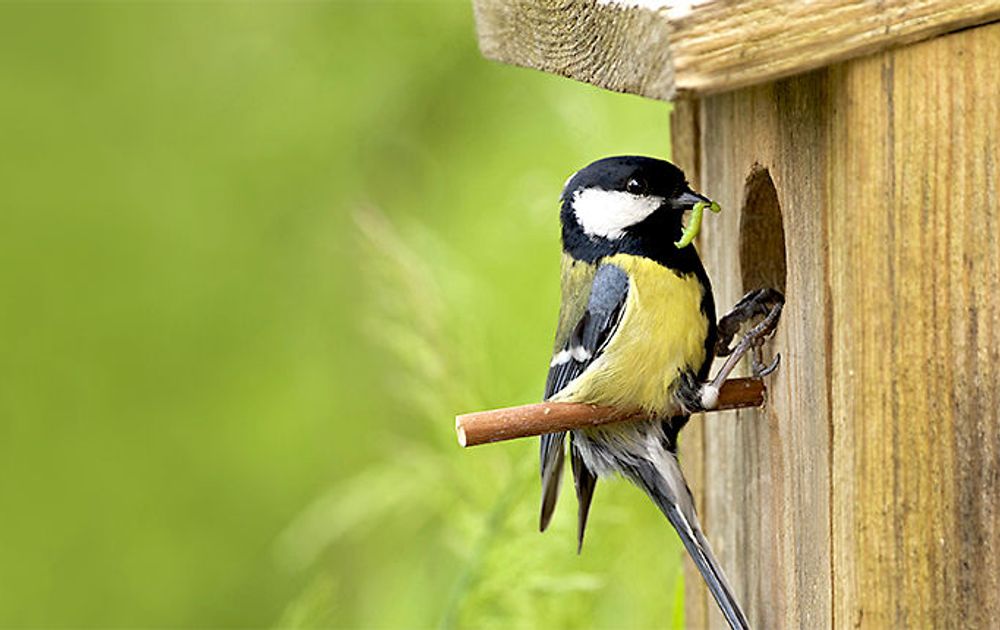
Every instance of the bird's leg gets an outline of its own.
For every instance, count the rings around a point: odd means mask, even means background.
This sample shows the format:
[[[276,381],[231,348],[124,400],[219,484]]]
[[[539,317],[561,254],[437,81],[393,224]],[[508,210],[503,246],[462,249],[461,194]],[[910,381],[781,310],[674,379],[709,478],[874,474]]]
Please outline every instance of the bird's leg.
[[[775,290],[765,289],[748,294],[735,308],[720,321],[720,330],[725,323],[727,329],[722,333],[729,338],[721,345],[726,349],[722,356],[729,356],[712,381],[701,386],[699,405],[706,411],[716,408],[720,388],[743,356],[752,351],[752,372],[755,377],[761,378],[773,372],[780,362],[780,353],[770,364],[764,365],[761,355],[761,347],[765,340],[774,332],[783,307],[783,296]],[[734,348],[729,348],[728,343],[739,329],[739,325],[762,313],[766,313],[765,317],[745,334]]]
[[[748,292],[726,315],[721,318],[717,326],[718,334],[715,350],[715,355],[720,357],[730,355],[734,349],[728,346],[742,326],[747,322],[757,317],[764,317],[776,306],[784,305],[784,295],[772,287]]]
[[[774,331],[782,309],[782,305],[778,304],[773,306],[765,318],[746,333],[741,340],[731,352],[720,370],[710,384],[717,387],[727,378],[743,356],[752,350],[754,351],[754,376],[760,377],[770,373],[776,368],[780,354],[771,365],[765,366],[758,360],[758,353],[763,343]]]

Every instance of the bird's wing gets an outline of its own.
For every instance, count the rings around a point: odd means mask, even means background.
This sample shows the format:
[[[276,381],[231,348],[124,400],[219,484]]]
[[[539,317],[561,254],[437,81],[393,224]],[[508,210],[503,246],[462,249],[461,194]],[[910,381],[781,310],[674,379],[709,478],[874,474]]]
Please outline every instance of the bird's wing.
[[[624,309],[629,287],[627,273],[613,264],[604,264],[597,268],[591,265],[564,257],[562,278],[563,300],[559,327],[545,390],[545,399],[551,398],[582,373],[599,355],[617,327]],[[540,529],[545,530],[555,507],[564,459],[563,443],[565,432],[542,435],[540,455],[542,484],[542,502],[540,518]],[[588,506],[596,478],[581,486],[581,475],[577,474],[577,492],[582,506]],[[583,463],[574,461],[574,472],[580,471],[593,476]],[[580,516],[582,541],[582,527],[586,520],[585,507]]]

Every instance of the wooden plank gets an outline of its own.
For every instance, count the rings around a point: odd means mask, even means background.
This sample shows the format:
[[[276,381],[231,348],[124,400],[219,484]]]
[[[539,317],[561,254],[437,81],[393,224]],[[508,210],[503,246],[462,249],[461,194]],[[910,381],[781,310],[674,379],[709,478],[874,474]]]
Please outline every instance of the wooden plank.
[[[707,531],[755,627],[991,627],[1000,616],[1000,106],[1000,24],[993,24],[842,64],[804,76],[690,102],[675,120],[674,141],[697,147],[700,188],[724,206],[703,228],[703,253],[720,305],[732,302],[760,270],[747,273],[754,256],[739,247],[747,198],[746,179],[758,166],[768,169],[780,203],[787,251],[787,306],[774,344],[785,360],[769,387],[772,400],[765,413],[740,411],[738,421],[714,415],[682,443],[685,466],[694,458],[700,479],[693,483]],[[688,584],[692,626],[724,628],[724,622],[697,581]]]
[[[558,74],[614,90],[658,98],[670,98],[674,93],[673,64],[669,45],[667,23],[658,12],[635,8],[627,9],[617,5],[590,0],[563,2],[554,0],[473,0],[480,49],[487,58]]]
[[[487,58],[551,72],[611,89],[665,100],[712,94],[775,80],[862,55],[982,23],[1000,19],[1000,0],[959,1],[955,0],[818,0],[811,2],[788,2],[784,0],[708,0],[685,2],[659,0],[474,0],[480,48]]]
[[[705,424],[704,450],[706,528],[754,627],[829,627],[831,618],[830,578],[827,368],[823,355],[827,342],[827,323],[824,317],[825,286],[823,177],[809,177],[824,172],[828,110],[823,74],[813,74],[792,80],[701,100],[701,189],[723,205],[723,212],[705,227],[705,258],[720,306],[731,304],[759,282],[783,263],[781,250],[758,252],[741,262],[741,231],[748,223],[743,213],[761,211],[744,205],[760,197],[747,188],[748,176],[766,168],[780,201],[787,247],[788,273],[784,279],[771,276],[767,284],[786,287],[788,301],[774,345],[785,362],[771,381],[768,408],[763,412],[739,413],[737,419],[711,418]],[[724,619],[709,605],[709,627],[725,628]],[[767,241],[759,233],[751,242]]]
[[[832,361],[834,598],[837,626],[992,628],[1000,616],[1000,197],[1000,25],[990,25],[851,64],[833,71],[833,106],[840,113],[831,135],[830,204],[830,274],[833,348]]]
[[[671,107],[671,160],[684,171],[693,189],[701,191],[700,168],[700,137],[700,103],[693,101],[678,101]],[[704,429],[705,415],[699,414],[692,419],[681,434],[679,442],[681,462],[702,524],[706,526],[709,517],[705,503],[706,482],[704,464]],[[688,628],[704,628],[708,627],[709,595],[699,571],[685,553],[684,567],[685,607],[685,623]],[[698,246],[701,251],[703,237],[699,237]]]

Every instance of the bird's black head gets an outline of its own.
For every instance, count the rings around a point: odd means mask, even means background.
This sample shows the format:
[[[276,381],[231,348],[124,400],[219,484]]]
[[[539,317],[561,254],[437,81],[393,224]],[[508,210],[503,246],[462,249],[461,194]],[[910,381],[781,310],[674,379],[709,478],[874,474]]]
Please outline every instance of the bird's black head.
[[[710,201],[690,190],[681,170],[669,162],[642,156],[620,156],[601,159],[576,172],[567,182],[563,190],[561,217],[564,250],[576,258],[592,262],[599,258],[617,253],[628,253],[650,257],[665,263],[681,258],[696,257],[693,248],[677,249],[674,244],[682,235],[684,213],[697,203]]]

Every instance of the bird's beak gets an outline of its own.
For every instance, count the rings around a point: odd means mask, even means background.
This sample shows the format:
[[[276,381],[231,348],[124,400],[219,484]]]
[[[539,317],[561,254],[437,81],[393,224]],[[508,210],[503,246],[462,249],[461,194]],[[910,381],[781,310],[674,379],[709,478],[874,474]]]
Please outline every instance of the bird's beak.
[[[692,210],[688,225],[684,229],[680,240],[674,243],[677,248],[682,249],[690,244],[699,235],[703,212],[706,207],[713,212],[718,213],[721,209],[717,203],[710,200],[703,196],[688,190],[673,199],[674,208],[680,210]]]
[[[669,201],[674,210],[687,210],[692,208],[699,203],[703,203],[709,206],[712,204],[712,201],[706,197],[688,190],[673,198]]]

